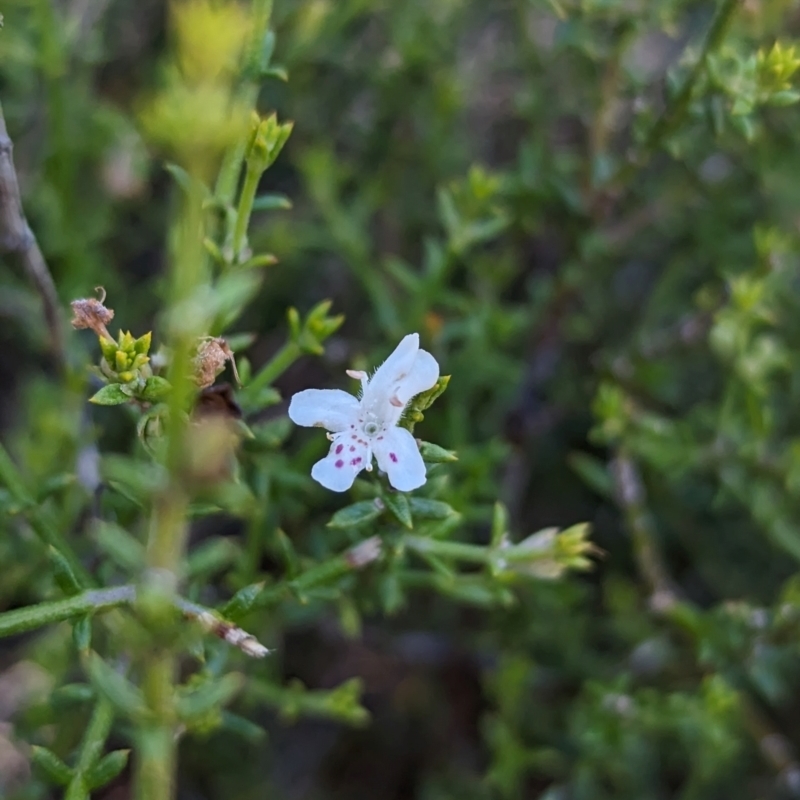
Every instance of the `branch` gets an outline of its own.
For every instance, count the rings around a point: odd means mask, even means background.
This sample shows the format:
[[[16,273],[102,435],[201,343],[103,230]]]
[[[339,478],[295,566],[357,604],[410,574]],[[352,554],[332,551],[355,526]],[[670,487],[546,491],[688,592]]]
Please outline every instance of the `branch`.
[[[2,110],[0,105],[0,252],[15,254],[41,297],[45,320],[49,333],[51,351],[59,369],[64,370],[66,363],[63,334],[63,321],[56,288],[45,260],[24,215],[17,176],[12,156],[13,144],[8,134]]]
[[[644,166],[663,141],[676,130],[688,112],[696,84],[706,68],[708,58],[723,42],[733,19],[734,14],[742,0],[723,0],[716,12],[698,57],[680,89],[655,122],[640,150],[612,176],[607,185],[613,187],[624,187],[638,169]]]
[[[685,624],[687,619],[702,613],[691,601],[684,597],[667,570],[657,540],[652,518],[647,510],[645,489],[636,463],[630,455],[621,450],[612,463],[618,504],[623,512],[632,537],[639,570],[652,591],[650,602],[651,610],[688,635],[698,647],[701,641],[695,624]],[[762,713],[751,697],[752,692],[749,686],[735,686],[742,702],[745,713],[745,724],[750,734],[757,743],[764,759],[790,787],[800,774],[800,765],[788,738],[776,730],[766,715]]]
[[[634,549],[640,572],[647,582],[652,594],[650,600],[653,611],[662,612],[673,607],[679,599],[679,593],[663,562],[652,518],[647,510],[645,490],[638,467],[633,459],[625,451],[621,451],[611,464],[618,504],[623,512],[633,541]]]
[[[75,596],[60,600],[40,603],[32,606],[0,613],[0,638],[35,629],[46,625],[113,609],[122,606],[135,604],[137,593],[134,585],[123,585],[106,589],[85,591]],[[270,652],[254,636],[205,607],[176,596],[173,605],[187,618],[197,622],[205,630],[252,657],[261,659]]]

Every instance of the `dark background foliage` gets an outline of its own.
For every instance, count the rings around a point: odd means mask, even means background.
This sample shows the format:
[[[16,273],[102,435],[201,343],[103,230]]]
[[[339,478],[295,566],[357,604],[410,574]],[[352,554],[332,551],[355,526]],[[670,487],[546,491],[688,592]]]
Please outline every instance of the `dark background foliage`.
[[[220,727],[181,745],[181,798],[592,798],[777,798],[799,794],[798,657],[800,510],[798,221],[800,213],[798,118],[785,52],[764,68],[755,53],[790,43],[800,24],[796,1],[508,0],[302,0],[275,3],[276,60],[290,77],[265,81],[258,107],[295,121],[294,134],[260,188],[290,196],[293,209],[256,213],[250,241],[280,257],[238,327],[255,335],[246,357],[258,367],[283,345],[289,305],[304,313],[326,298],[347,318],[320,358],[302,357],[276,383],[284,399],[306,387],[342,386],[345,367],[375,363],[407,332],[417,330],[453,381],[419,428],[422,436],[460,454],[441,482],[442,496],[463,515],[462,537],[486,542],[495,498],[507,505],[514,536],[588,520],[601,554],[591,574],[523,584],[511,608],[421,589],[394,599],[367,578],[335,603],[269,609],[252,623],[276,652],[253,669],[256,678],[328,689],[361,677],[371,724],[278,718],[252,693],[236,710],[268,731],[266,740]],[[123,329],[156,330],[175,187],[159,153],[145,145],[136,126],[139,103],[155,84],[167,37],[166,6],[154,0],[7,0],[0,40],[0,90],[29,218],[50,265],[63,303],[105,286]],[[135,425],[120,414],[67,403],[55,388],[37,297],[11,260],[0,262],[0,434],[37,486],[70,472],[92,431],[105,451],[128,451]],[[18,738],[34,740],[53,719],[25,697],[77,679],[67,631],[5,640],[1,652],[0,797],[41,798],[50,790],[26,772]],[[282,442],[264,465],[265,530],[283,530],[299,553],[322,557],[349,542],[323,526],[343,501],[306,477],[325,441],[283,425],[284,403],[259,418]],[[43,557],[10,514],[0,524],[0,606],[13,609],[48,594]],[[281,572],[280,559],[267,546],[239,564],[233,579],[209,581],[202,595],[223,599],[254,576]],[[214,516],[193,528],[192,548],[215,536],[241,543],[242,525]],[[62,520],[81,542],[81,501],[55,493]],[[64,748],[79,735],[83,718],[55,714]],[[69,354],[76,366],[90,359],[91,340],[72,333]],[[103,797],[127,797],[125,775]]]

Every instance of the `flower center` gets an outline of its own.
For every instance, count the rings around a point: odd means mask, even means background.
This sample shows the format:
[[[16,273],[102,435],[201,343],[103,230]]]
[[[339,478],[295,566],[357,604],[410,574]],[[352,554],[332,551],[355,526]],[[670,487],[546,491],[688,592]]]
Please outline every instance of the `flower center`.
[[[372,421],[368,421],[363,425],[363,430],[366,435],[371,437],[376,435],[380,430],[380,425],[376,422]]]

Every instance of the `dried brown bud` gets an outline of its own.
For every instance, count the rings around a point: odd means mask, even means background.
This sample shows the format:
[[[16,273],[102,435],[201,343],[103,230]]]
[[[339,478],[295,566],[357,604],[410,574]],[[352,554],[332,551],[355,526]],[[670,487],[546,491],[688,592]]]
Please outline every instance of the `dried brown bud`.
[[[219,337],[208,337],[201,340],[198,345],[196,354],[193,361],[194,367],[194,379],[199,387],[204,388],[211,386],[214,382],[218,374],[224,370],[226,362],[230,359],[237,384],[239,380],[232,350],[224,339]]]
[[[242,418],[243,412],[237,402],[230,383],[223,383],[218,385],[204,388],[197,397],[193,416],[198,418],[209,415],[220,415],[237,420]]]
[[[188,430],[183,455],[186,478],[195,486],[212,486],[230,479],[233,474],[235,466],[235,454],[240,441],[240,435],[234,421],[227,417],[216,414],[194,418]]]
[[[72,301],[71,306],[73,311],[72,326],[76,329],[91,329],[100,337],[110,340],[113,340],[106,326],[114,317],[114,311],[103,304],[107,294],[102,287],[95,287],[100,295],[99,299],[91,298],[79,299]]]

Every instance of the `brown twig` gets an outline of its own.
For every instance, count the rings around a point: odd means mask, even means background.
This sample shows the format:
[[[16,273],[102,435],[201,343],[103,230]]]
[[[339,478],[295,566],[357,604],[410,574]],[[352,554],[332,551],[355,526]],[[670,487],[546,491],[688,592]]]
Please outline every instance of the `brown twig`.
[[[56,288],[45,260],[24,215],[17,176],[12,156],[13,144],[8,134],[2,109],[0,105],[0,252],[16,255],[41,298],[45,320],[49,333],[51,351],[58,367],[63,370],[66,364],[64,344],[62,315]]]
[[[653,610],[657,612],[663,612],[675,605],[679,598],[679,593],[663,562],[652,519],[647,509],[644,485],[636,463],[627,453],[621,450],[611,464],[618,504],[623,512],[633,541],[634,549],[640,572],[647,582],[651,593],[650,603]]]
[[[658,542],[652,518],[647,508],[645,487],[635,459],[624,450],[620,450],[611,465],[618,504],[624,515],[632,537],[639,570],[651,590],[650,607],[653,612],[678,626],[683,633],[697,634],[681,623],[681,607],[693,615],[701,612],[683,594],[667,570]],[[789,739],[775,728],[769,719],[757,706],[746,687],[737,687],[744,712],[745,726],[757,744],[765,760],[774,770],[793,796],[800,796],[800,763]]]

